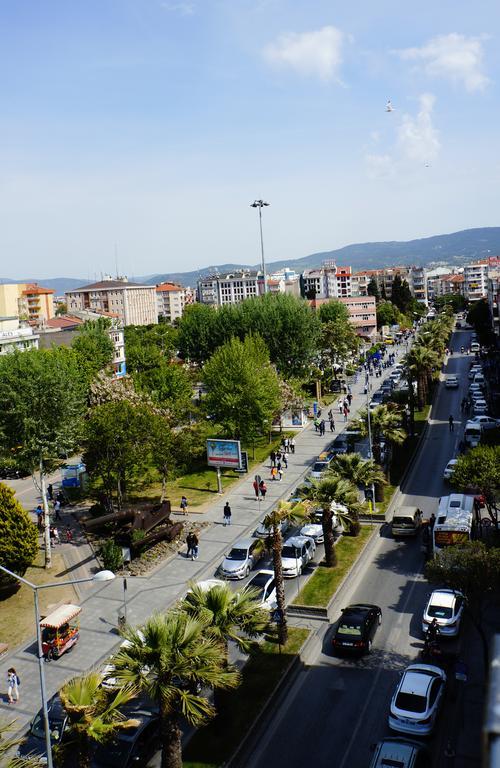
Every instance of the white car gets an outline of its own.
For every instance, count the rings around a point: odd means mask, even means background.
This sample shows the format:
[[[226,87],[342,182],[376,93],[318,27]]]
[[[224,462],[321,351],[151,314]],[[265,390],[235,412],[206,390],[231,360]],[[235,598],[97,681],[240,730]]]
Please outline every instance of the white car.
[[[253,536],[260,539],[265,539],[272,535],[272,528],[267,528],[262,520],[255,530]],[[285,519],[280,522],[280,527],[282,535],[287,531],[290,526],[290,522]]]
[[[311,522],[305,524],[300,530],[300,535],[307,537],[312,538],[316,545],[324,542],[324,535],[322,523],[323,510],[319,509],[314,511],[311,517]],[[342,532],[342,526],[337,515],[333,514],[332,519],[332,528],[335,536],[339,536]]]
[[[457,459],[452,459],[447,464],[443,473],[443,479],[446,480],[450,480],[453,476],[455,469],[456,465],[458,461]]]
[[[488,409],[488,405],[484,399],[478,399],[473,401],[473,409],[474,415],[487,414]]]
[[[284,578],[293,578],[301,575],[304,568],[313,558],[317,547],[311,538],[303,536],[294,536],[286,540],[283,546],[282,553],[282,569]]]
[[[275,580],[275,575],[273,570],[268,570],[264,569],[258,571],[246,585],[249,588],[254,588],[260,590],[257,599],[261,606],[261,607],[269,609],[271,611],[277,607],[277,602]]]
[[[473,381],[476,375],[477,374],[482,372],[482,367],[478,365],[479,366],[473,366],[470,370],[468,376],[469,380]]]
[[[110,662],[103,666],[101,671],[102,677],[101,686],[106,690],[110,691],[115,689],[119,686],[118,682],[114,676],[115,670],[115,666]],[[127,648],[131,646],[131,642],[129,640],[125,640],[119,645],[118,651],[124,648]],[[138,634],[142,642],[145,642],[145,637],[139,629]]]
[[[391,702],[388,723],[390,728],[395,731],[420,736],[429,736],[434,729],[437,717],[443,701],[447,677],[445,672],[437,666],[422,664],[414,664],[406,668],[402,675]]]
[[[479,424],[482,428],[484,430],[500,427],[500,419],[496,419],[492,417],[485,415],[480,415],[473,417],[470,421],[474,423]]]
[[[457,376],[455,375],[450,375],[452,376],[448,376],[445,380],[445,387],[448,388],[458,388],[459,386],[459,380]]]
[[[464,596],[461,592],[443,588],[434,590],[431,594],[423,614],[422,626],[422,630],[425,635],[433,619],[436,619],[438,628],[439,634],[444,636],[451,637],[457,636],[459,633],[465,605],[465,600]]]
[[[478,372],[474,377],[473,381],[474,383],[484,385],[485,381],[485,380],[484,376],[482,372]]]
[[[261,542],[255,539],[249,538],[245,538],[236,542],[224,559],[220,567],[220,572],[223,577],[229,579],[242,579],[249,575],[255,564],[263,555],[263,551]]]
[[[203,592],[207,592],[214,587],[221,586],[225,586],[226,582],[223,580],[215,578],[211,578],[197,582],[191,582],[190,587],[187,591],[186,596],[192,592],[192,587],[195,586],[202,590]]]

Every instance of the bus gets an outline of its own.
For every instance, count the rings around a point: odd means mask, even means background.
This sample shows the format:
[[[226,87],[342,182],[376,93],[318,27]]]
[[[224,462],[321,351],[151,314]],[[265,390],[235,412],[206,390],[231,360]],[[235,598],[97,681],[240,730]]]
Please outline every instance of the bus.
[[[471,540],[473,527],[474,497],[462,494],[451,494],[440,499],[438,509],[436,521],[433,528],[432,535],[433,551],[435,556],[446,547],[466,543]]]

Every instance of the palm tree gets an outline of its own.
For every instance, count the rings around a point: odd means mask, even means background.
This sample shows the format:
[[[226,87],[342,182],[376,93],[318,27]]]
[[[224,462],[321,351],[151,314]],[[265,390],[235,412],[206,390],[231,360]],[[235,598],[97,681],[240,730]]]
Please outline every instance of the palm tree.
[[[401,426],[401,411],[400,407],[394,404],[387,404],[385,405],[380,405],[370,412],[370,424],[373,446],[373,456],[377,464],[381,465],[381,444],[382,438],[393,444],[400,444],[404,442],[405,437],[405,433]],[[368,435],[368,415],[366,409],[361,411],[358,419],[353,422],[354,426],[360,429],[362,436]]]
[[[332,473],[322,479],[313,482],[308,493],[309,500],[321,506],[323,511],[322,519],[325,553],[325,562],[328,567],[334,567],[337,561],[334,543],[333,524],[332,526],[334,512],[340,520],[344,528],[354,535],[359,534],[359,523],[357,515],[361,507],[356,486],[350,481]],[[337,507],[342,506],[347,509],[347,514]]]
[[[417,394],[419,410],[421,410],[428,397],[429,387],[429,383],[432,371],[439,363],[439,359],[437,354],[431,347],[415,344],[406,357],[406,364],[409,370],[410,378],[414,378],[417,382]]]
[[[337,454],[330,465],[329,471],[336,475],[350,481],[355,485],[359,487],[365,487],[377,484],[381,485],[386,484],[386,479],[384,474],[379,465],[372,459],[365,459],[359,454],[355,453]]]
[[[112,661],[116,671],[115,677],[119,684],[131,684],[159,705],[160,717],[160,736],[162,747],[161,768],[182,768],[181,718],[193,726],[201,726],[215,715],[215,710],[206,697],[197,692],[200,686],[220,688],[233,688],[239,684],[240,676],[234,669],[228,667],[224,647],[204,621],[192,618],[179,609],[166,612],[153,614],[139,630],[131,627],[124,630],[123,637],[128,641],[126,646],[122,646]]]
[[[8,735],[10,732],[19,730],[15,726],[16,720],[9,721],[11,722],[4,721],[0,722],[0,764],[6,768],[40,768],[41,764],[38,756],[30,756],[26,757],[13,755],[14,748],[23,743],[25,738]]]
[[[275,577],[277,601],[277,607],[281,614],[281,620],[278,626],[278,636],[279,642],[282,646],[287,642],[288,634],[287,625],[283,574],[282,565],[282,557],[283,539],[281,531],[281,525],[284,521],[288,521],[292,523],[297,523],[306,519],[308,514],[307,510],[303,504],[280,501],[277,507],[267,514],[263,521],[265,526],[271,530],[273,565]]]
[[[59,692],[61,702],[68,715],[72,730],[76,737],[77,763],[80,768],[89,768],[91,757],[91,742],[103,743],[114,735],[117,731],[138,725],[138,720],[128,719],[120,712],[120,708],[137,694],[131,686],[126,686],[110,695],[102,686],[102,675],[98,672],[92,671],[84,675],[72,678],[63,685]]]

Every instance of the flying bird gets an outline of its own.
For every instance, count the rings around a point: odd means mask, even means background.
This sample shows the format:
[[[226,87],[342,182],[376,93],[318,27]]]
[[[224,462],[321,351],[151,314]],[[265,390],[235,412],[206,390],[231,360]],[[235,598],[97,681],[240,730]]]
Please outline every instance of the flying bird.
[[[394,111],[394,108],[390,99],[387,101],[386,108],[386,112],[390,112]]]

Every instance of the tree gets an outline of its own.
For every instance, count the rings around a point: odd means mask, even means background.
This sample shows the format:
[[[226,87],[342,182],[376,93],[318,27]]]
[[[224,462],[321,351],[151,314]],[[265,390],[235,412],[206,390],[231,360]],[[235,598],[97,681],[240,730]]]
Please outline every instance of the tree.
[[[411,307],[412,297],[408,282],[398,274],[396,274],[392,283],[391,298],[392,303],[405,315]]]
[[[111,326],[111,321],[107,318],[98,318],[97,320],[87,321],[79,328],[78,333],[72,344],[72,348],[78,357],[81,368],[85,370],[86,376],[90,382],[96,373],[110,364],[113,358],[114,352],[114,346],[109,335],[109,330]]]
[[[270,363],[268,350],[260,337],[247,336],[243,342],[235,338],[221,346],[204,366],[202,375],[207,391],[204,404],[208,412],[216,422],[221,424],[228,436],[252,440],[266,429],[280,409],[280,389],[278,375]]]
[[[38,550],[38,539],[36,526],[31,521],[28,515],[16,498],[13,490],[4,484],[0,482],[0,564],[22,577],[35,558]],[[0,584],[12,585],[13,579],[5,574],[0,574]],[[18,586],[19,582],[15,581],[14,584]]]
[[[158,363],[160,359],[170,360],[174,357],[177,346],[177,330],[168,324],[155,324],[146,326],[126,326],[124,334],[125,340],[125,350],[127,361],[127,368],[130,373],[141,372],[153,369]]]
[[[451,482],[454,487],[463,492],[473,489],[483,493],[490,505],[496,499],[500,485],[500,445],[491,446],[480,445],[464,455],[460,455],[456,464]]]
[[[449,305],[455,313],[465,309],[467,304],[465,297],[461,294],[457,293],[458,294],[450,294],[443,296],[438,296],[433,299],[433,305],[438,310],[442,310]]]
[[[379,485],[383,485],[387,482],[383,472],[373,459],[363,459],[361,455],[356,453],[348,453],[336,455],[330,465],[328,474],[337,475],[359,487],[367,487],[375,484]]]
[[[39,756],[35,755],[27,757],[18,756],[14,754],[15,748],[24,742],[24,738],[10,735],[11,731],[19,731],[16,727],[16,720],[0,722],[0,764],[6,768],[41,768]]]
[[[325,564],[329,567],[334,567],[337,561],[334,543],[333,524],[333,513],[337,515],[344,529],[354,536],[358,535],[360,529],[358,517],[358,513],[361,507],[356,486],[352,482],[332,473],[321,479],[313,482],[307,494],[308,499],[321,506],[322,510],[322,524],[324,537],[325,557]],[[342,512],[339,506],[347,508],[347,513]]]
[[[128,719],[119,711],[135,696],[135,691],[130,685],[122,688],[110,695],[106,691],[102,686],[102,676],[99,672],[91,671],[82,676],[72,678],[62,686],[59,692],[62,705],[68,716],[74,738],[71,743],[72,751],[75,747],[78,768],[89,768],[91,761],[91,751],[93,743],[103,744],[119,731],[140,725],[137,719]]]
[[[372,277],[369,282],[367,288],[367,295],[375,297],[377,301],[380,299],[380,294],[378,284],[374,277]]]
[[[401,315],[396,306],[390,301],[382,300],[377,306],[377,327],[380,328],[383,326],[391,326],[400,323]]]
[[[168,361],[160,356],[155,366],[150,369],[135,373],[133,377],[139,391],[146,392],[150,397],[152,401],[176,416],[179,421],[188,413],[192,405],[193,387],[188,375],[182,366]]]
[[[487,547],[484,543],[475,541],[466,544],[447,547],[436,557],[426,563],[425,572],[426,578],[432,583],[443,585],[462,591],[466,597],[470,615],[481,637],[482,642],[485,670],[488,671],[488,641],[482,626],[482,614],[486,600],[494,593],[498,593],[500,586],[500,549],[492,547]]]
[[[486,299],[481,299],[471,305],[467,317],[467,323],[473,325],[479,338],[480,343],[484,345],[489,345],[495,342],[495,338],[492,328],[492,321],[489,306]]]
[[[150,435],[154,427],[154,415],[147,406],[135,406],[125,400],[106,403],[93,409],[86,424],[83,444],[84,448],[83,458],[93,482],[101,481],[111,509],[114,495],[116,493],[118,508],[121,508],[123,499],[129,490],[140,482],[149,464],[151,445]]]
[[[373,457],[377,464],[381,465],[381,443],[383,439],[393,444],[400,444],[404,442],[405,438],[405,433],[401,426],[401,409],[395,404],[390,403],[386,405],[380,405],[370,412],[370,426],[372,438],[373,450]],[[368,436],[369,432],[368,425],[368,413],[366,409],[360,412],[358,419],[354,420],[353,425],[359,428],[363,436]]]
[[[114,674],[119,684],[132,684],[140,692],[145,694],[158,705],[160,714],[160,735],[162,747],[161,768],[182,768],[181,720],[185,719],[191,726],[199,727],[215,714],[215,710],[206,697],[196,692],[199,687],[234,688],[239,682],[239,674],[226,664],[226,655],[220,642],[202,621],[190,617],[182,611],[171,611],[166,613],[153,614],[139,630],[132,628],[126,628],[122,635],[128,642],[113,659]]]
[[[417,382],[417,395],[419,411],[423,408],[424,404],[428,401],[430,389],[430,381],[433,369],[438,365],[439,359],[436,353],[428,347],[416,343],[410,350],[405,359],[405,364],[409,372],[411,380]]]
[[[216,317],[216,311],[214,307],[202,303],[198,303],[186,307],[179,324],[179,332],[178,341],[180,353],[183,358],[197,362],[201,364],[209,359],[217,346],[225,340],[216,337],[215,331]]]
[[[60,453],[71,453],[77,444],[81,433],[86,395],[85,382],[82,378],[75,353],[67,348],[54,348],[50,350],[34,350],[14,353],[0,357],[0,431],[4,448],[13,450],[19,467],[37,475],[45,514],[45,565],[48,569],[51,564],[50,523],[46,489],[46,474],[57,464]]]
[[[300,521],[304,521],[307,517],[307,510],[302,504],[298,503],[293,504],[290,502],[279,501],[278,506],[269,512],[264,519],[264,524],[271,532],[273,566],[276,585],[277,607],[281,614],[281,621],[278,626],[278,633],[279,643],[282,645],[286,644],[288,636],[282,562],[283,537],[281,531],[282,522],[288,521],[295,525]]]
[[[55,313],[56,316],[59,316],[67,314],[68,310],[67,304],[64,302],[57,306]]]
[[[332,301],[321,305],[319,313],[322,322],[319,343],[322,363],[325,369],[332,368],[335,376],[336,366],[343,364],[358,351],[360,344],[360,339],[351,323],[348,311],[342,303],[337,301]]]

